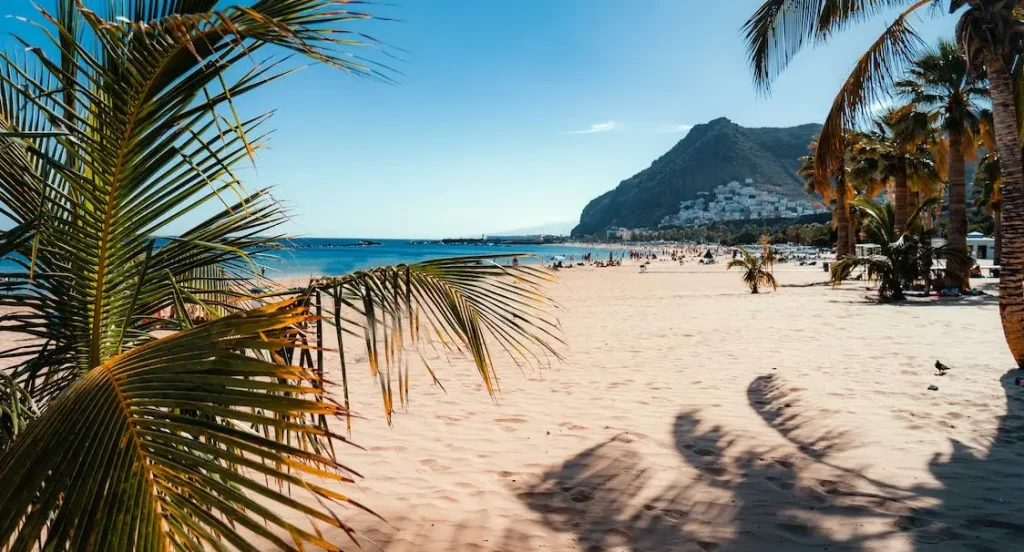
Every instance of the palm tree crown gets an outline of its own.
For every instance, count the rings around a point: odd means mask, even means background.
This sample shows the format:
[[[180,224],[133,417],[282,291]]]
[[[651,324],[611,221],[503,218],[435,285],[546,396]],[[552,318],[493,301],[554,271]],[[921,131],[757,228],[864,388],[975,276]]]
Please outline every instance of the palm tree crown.
[[[726,268],[730,270],[736,268],[743,270],[743,280],[753,294],[759,293],[760,287],[770,285],[774,289],[778,289],[778,283],[771,270],[774,260],[774,255],[771,249],[766,249],[766,253],[759,256],[754,255],[744,248],[740,248],[740,256],[729,261]]]
[[[914,104],[935,114],[943,131],[947,162],[946,173],[949,185],[949,244],[959,252],[956,258],[967,258],[967,234],[965,162],[976,157],[979,125],[980,102],[987,99],[987,89],[969,71],[967,59],[951,41],[942,41],[935,50],[927,52],[913,61],[908,72],[907,78],[896,83],[896,88],[910,99]],[[963,290],[969,287],[969,267],[955,261],[948,265],[947,278],[951,284]]]
[[[852,202],[853,209],[858,212],[863,223],[863,232],[867,241],[878,247],[878,251],[848,257],[837,261],[832,270],[833,283],[838,284],[849,277],[856,269],[863,269],[869,279],[879,282],[879,299],[884,302],[904,300],[904,288],[919,276],[923,249],[930,246],[922,242],[920,216],[934,201],[924,203],[912,214],[905,230],[898,229],[896,210],[892,202],[877,203],[866,198],[858,198]]]

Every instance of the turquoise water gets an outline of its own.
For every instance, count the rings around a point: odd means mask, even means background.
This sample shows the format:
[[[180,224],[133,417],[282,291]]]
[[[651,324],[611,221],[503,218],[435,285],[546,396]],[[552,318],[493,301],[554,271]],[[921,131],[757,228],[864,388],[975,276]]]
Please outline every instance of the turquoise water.
[[[293,278],[313,276],[336,276],[371,267],[404,263],[414,263],[437,258],[482,255],[507,255],[520,253],[537,255],[541,261],[550,264],[555,256],[564,256],[567,262],[572,254],[578,262],[585,253],[592,253],[594,260],[607,259],[609,251],[605,249],[576,247],[557,245],[451,245],[410,243],[410,240],[368,240],[382,243],[377,246],[351,247],[329,247],[330,244],[358,243],[361,239],[331,238],[297,238],[288,243],[293,248],[262,256],[255,261],[267,267],[266,276],[273,278]],[[0,272],[20,272],[22,268],[10,259],[3,259],[0,263]],[[158,248],[162,243],[166,240],[158,240]],[[615,252],[617,258],[622,252]]]
[[[382,243],[378,246],[354,247],[328,247],[327,244],[357,243],[361,239],[321,238],[302,238],[293,240],[294,249],[275,253],[276,257],[272,259],[261,259],[260,263],[268,266],[267,276],[272,278],[340,275],[371,267],[404,263],[412,263],[447,257],[500,254],[527,253],[533,254],[550,264],[555,256],[564,256],[567,260],[572,254],[578,262],[585,253],[592,253],[595,260],[608,258],[608,250],[604,249],[553,245],[462,245],[416,244],[406,240],[370,240]]]

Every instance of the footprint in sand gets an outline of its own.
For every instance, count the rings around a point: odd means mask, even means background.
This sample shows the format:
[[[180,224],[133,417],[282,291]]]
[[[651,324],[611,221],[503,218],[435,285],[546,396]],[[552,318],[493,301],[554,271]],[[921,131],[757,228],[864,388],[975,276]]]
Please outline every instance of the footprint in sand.
[[[448,472],[452,469],[442,464],[436,459],[426,459],[420,460],[420,464],[428,468],[432,471],[437,472]]]
[[[588,429],[584,426],[579,425],[572,422],[562,422],[557,426],[571,431],[587,430]]]
[[[498,418],[494,420],[495,422],[504,423],[519,424],[526,423],[527,419],[520,417],[505,417],[503,418]]]
[[[438,415],[437,418],[443,421],[448,422],[459,422],[463,420],[462,418],[458,417],[443,415]]]
[[[820,479],[822,480],[817,480],[818,486],[823,493],[831,495],[836,494],[839,490],[840,484],[836,481],[825,479]]]

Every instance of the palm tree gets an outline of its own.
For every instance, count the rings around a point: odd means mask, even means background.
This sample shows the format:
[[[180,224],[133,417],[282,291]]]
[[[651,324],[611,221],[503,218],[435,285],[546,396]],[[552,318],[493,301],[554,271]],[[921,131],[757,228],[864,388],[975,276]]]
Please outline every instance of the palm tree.
[[[770,285],[774,290],[778,290],[778,283],[771,270],[774,261],[772,252],[768,249],[768,254],[763,254],[759,256],[754,255],[744,248],[739,248],[742,256],[731,260],[727,265],[726,269],[739,268],[743,270],[743,281],[749,288],[752,294],[757,294],[761,285]]]
[[[873,103],[887,95],[893,83],[892,78],[916,56],[921,41],[908,20],[911,15],[921,9],[937,5],[936,0],[900,0],[849,2],[834,0],[766,0],[745,24],[744,29],[755,84],[762,90],[769,91],[771,82],[807,42],[822,43],[853,22],[878,15],[884,8],[907,6],[859,59],[834,100],[820,136],[816,159],[819,172],[829,173],[836,153],[844,148],[843,132],[864,117]],[[1019,52],[1022,30],[1017,15],[1024,4],[1024,0],[947,0],[949,13],[962,12],[956,27],[956,41],[967,61],[969,71],[975,75],[985,72],[991,99],[997,148],[1003,169],[1003,254],[999,296],[1001,320],[1009,349],[1020,367],[1024,367],[1024,170],[1022,166],[1017,111],[1010,69]]]
[[[832,206],[832,224],[837,233],[836,258],[842,258],[851,252],[849,239],[850,227],[848,203],[849,194],[845,176],[845,170],[841,170],[835,178],[818,178],[814,171],[814,151],[817,143],[813,141],[810,145],[811,154],[800,158],[800,165],[797,172],[805,181],[805,191],[809,194],[814,194],[820,196],[825,204]],[[834,201],[829,199],[835,197]]]
[[[322,295],[334,298],[333,324],[338,336],[359,331],[381,385],[386,413],[391,411],[390,366],[403,366],[401,351],[434,335],[448,348],[468,351],[489,389],[495,388],[489,347],[494,344],[527,362],[558,339],[540,287],[549,277],[537,266],[501,267],[488,258],[458,259],[364,271],[304,288],[252,295],[262,257],[279,247],[284,212],[265,189],[247,193],[235,174],[265,144],[267,115],[241,116],[234,101],[291,72],[275,56],[263,60],[258,54],[285,51],[367,78],[387,78],[382,69],[349,51],[363,44],[378,45],[348,26],[371,16],[343,9],[336,0],[258,0],[245,7],[215,9],[216,1],[104,2],[93,12],[76,0],[58,0],[55,13],[42,12],[46,43],[0,54],[0,210],[13,224],[0,235],[0,257],[12,266],[0,284],[0,331],[14,334],[0,370],[0,544],[9,549],[182,550],[257,549],[256,538],[277,549],[337,548],[319,528],[326,525],[353,534],[334,509],[353,502],[328,484],[344,484],[353,478],[336,456],[333,443],[345,440],[331,428],[330,419],[349,414],[324,385]],[[176,237],[155,240],[173,227],[213,212]],[[403,393],[409,376],[399,369]],[[159,339],[158,330],[175,330]]]
[[[914,60],[909,69],[907,78],[895,84],[915,104],[936,114],[947,142],[947,175],[949,186],[949,246],[960,253],[957,258],[967,258],[968,252],[966,239],[967,231],[965,164],[967,160],[974,158],[977,150],[977,135],[979,123],[979,101],[987,98],[987,90],[968,71],[967,60],[952,41],[941,41],[937,47]],[[947,278],[951,284],[962,290],[969,289],[969,266],[951,262],[948,267]]]
[[[857,178],[866,183],[865,189],[871,199],[886,186],[892,190],[896,230],[901,233],[906,229],[909,213],[913,213],[920,202],[919,196],[931,197],[941,177],[935,155],[928,116],[909,105],[882,113],[872,121],[871,130],[864,132],[857,146]]]
[[[919,264],[922,244],[918,234],[921,228],[920,215],[933,203],[934,199],[921,206],[911,215],[907,229],[898,231],[895,205],[891,202],[877,203],[861,197],[852,202],[852,208],[859,213],[863,221],[863,231],[867,240],[879,247],[879,252],[850,256],[837,262],[832,268],[832,281],[837,285],[848,278],[857,269],[864,269],[869,280],[878,282],[879,301],[884,302],[905,300],[904,287],[920,275]]]
[[[843,162],[839,164],[835,174],[829,176],[816,174],[814,161],[817,145],[817,141],[812,141],[809,147],[811,155],[800,157],[797,174],[805,180],[805,193],[819,195],[826,205],[832,205],[833,217],[832,223],[837,233],[836,259],[852,254],[856,241],[856,230],[854,222],[850,217],[849,202],[854,197],[857,174],[853,167],[858,166],[859,160],[856,156],[858,145],[863,138],[863,134],[849,131],[846,136],[847,147],[843,154]]]
[[[979,193],[974,207],[984,210],[992,216],[993,220],[994,252],[994,264],[1001,265],[1002,221],[1001,209],[1002,200],[1001,191],[1002,183],[999,160],[998,156],[994,153],[988,153],[981,158],[976,169],[973,182],[974,187]]]
[[[890,132],[890,145],[894,150],[897,172],[895,178],[897,225],[902,230],[909,227],[909,218],[923,202],[932,197],[940,194],[939,189],[945,171],[936,158],[944,153],[936,133],[935,116],[922,111],[914,104],[909,104],[900,108],[892,109],[882,117],[882,123]],[[899,198],[902,186],[902,202]]]

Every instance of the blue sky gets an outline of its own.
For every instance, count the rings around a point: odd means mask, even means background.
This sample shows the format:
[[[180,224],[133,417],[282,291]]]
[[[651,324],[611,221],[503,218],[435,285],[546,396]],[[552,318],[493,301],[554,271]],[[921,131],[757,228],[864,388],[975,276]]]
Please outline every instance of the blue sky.
[[[401,61],[387,61],[399,71],[394,85],[359,79],[325,67],[311,67],[252,96],[242,107],[251,111],[277,109],[271,145],[257,156],[258,172],[246,171],[247,187],[275,186],[275,194],[288,205],[293,216],[286,230],[302,236],[425,237],[464,236],[577,219],[586,202],[644,168],[683,137],[688,126],[724,116],[744,126],[783,126],[820,121],[858,54],[877,37],[888,21],[881,19],[854,27],[827,46],[803,51],[776,83],[770,98],[759,97],[752,85],[739,29],[762,0],[407,0],[369,8],[373,13],[400,21],[359,23],[366,32],[400,49]],[[928,41],[951,34],[954,20],[944,17],[915,24]],[[27,0],[5,0],[6,13],[31,13]]]

